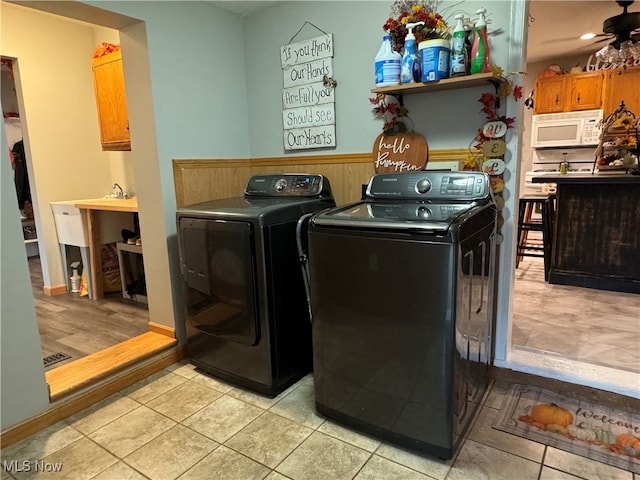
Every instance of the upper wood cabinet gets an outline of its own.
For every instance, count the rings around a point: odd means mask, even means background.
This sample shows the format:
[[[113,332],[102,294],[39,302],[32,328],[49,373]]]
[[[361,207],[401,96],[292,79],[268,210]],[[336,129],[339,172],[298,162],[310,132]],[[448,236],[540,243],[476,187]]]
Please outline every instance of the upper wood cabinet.
[[[101,136],[102,149],[112,151],[127,151],[131,150],[126,100],[121,55],[120,50],[92,60],[94,84]]]
[[[602,98],[604,75],[601,71],[576,74],[569,74],[540,78],[536,80],[534,102],[534,113],[538,114],[597,109],[602,108]]]
[[[534,104],[534,114],[555,113],[565,111],[567,82],[567,75],[557,75],[548,77],[538,78],[535,85]]]
[[[569,75],[569,111],[587,110],[598,109],[602,107],[602,97],[604,73],[600,71]]]
[[[606,72],[604,87],[604,100],[603,105],[605,117],[615,111],[619,106],[622,101],[624,101],[626,108],[631,111],[637,116],[640,115],[640,67],[629,67],[631,68],[610,70]]]

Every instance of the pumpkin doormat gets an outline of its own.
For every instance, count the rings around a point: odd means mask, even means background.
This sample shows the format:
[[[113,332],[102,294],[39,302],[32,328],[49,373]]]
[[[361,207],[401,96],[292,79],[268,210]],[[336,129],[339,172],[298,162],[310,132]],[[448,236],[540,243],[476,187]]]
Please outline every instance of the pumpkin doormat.
[[[627,412],[578,400],[535,387],[518,384],[512,384],[506,396],[502,407],[493,428],[519,436],[629,471],[640,474],[640,414]]]

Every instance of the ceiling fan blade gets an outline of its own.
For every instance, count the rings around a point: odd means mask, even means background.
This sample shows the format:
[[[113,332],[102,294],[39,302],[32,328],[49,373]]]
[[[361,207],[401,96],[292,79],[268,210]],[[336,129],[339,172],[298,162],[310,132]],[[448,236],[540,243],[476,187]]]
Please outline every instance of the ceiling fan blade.
[[[593,44],[598,44],[610,41],[614,39],[615,37],[616,36],[606,34],[602,35],[603,34],[599,35],[593,38],[602,37],[597,40],[594,40]]]
[[[567,42],[575,40],[575,37],[566,37],[562,38],[550,38],[539,43],[544,44],[552,44],[558,42]]]

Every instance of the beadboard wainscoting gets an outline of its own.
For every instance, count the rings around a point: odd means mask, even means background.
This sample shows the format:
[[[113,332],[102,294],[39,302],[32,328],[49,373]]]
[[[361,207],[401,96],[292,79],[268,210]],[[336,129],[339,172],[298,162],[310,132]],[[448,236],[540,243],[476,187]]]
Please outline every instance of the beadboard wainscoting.
[[[177,208],[204,201],[240,196],[244,190],[248,178],[254,175],[281,173],[298,173],[321,174],[329,179],[336,203],[341,205],[360,200],[363,183],[367,184],[375,172],[372,152],[328,155],[297,156],[243,159],[173,159],[173,169]],[[444,149],[430,152],[427,169],[437,168],[433,163],[457,161],[460,169],[469,152],[465,149]]]

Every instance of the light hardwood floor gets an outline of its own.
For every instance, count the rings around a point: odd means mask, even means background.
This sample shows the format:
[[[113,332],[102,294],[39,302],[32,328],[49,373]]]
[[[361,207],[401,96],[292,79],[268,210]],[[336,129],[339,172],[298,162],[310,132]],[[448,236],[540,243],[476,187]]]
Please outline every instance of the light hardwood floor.
[[[515,272],[512,322],[513,326],[513,347],[548,352],[586,363],[610,367],[625,371],[640,372],[640,294],[611,292],[601,290],[550,284],[544,281],[543,258],[525,257]]]
[[[43,284],[42,271],[39,257],[29,257],[29,266],[43,357],[59,353],[69,354],[72,358],[50,365],[47,370],[56,368],[145,333],[149,331],[149,313],[146,305],[123,299],[120,293],[107,294],[104,299],[94,300],[71,293],[51,297],[43,294]]]

